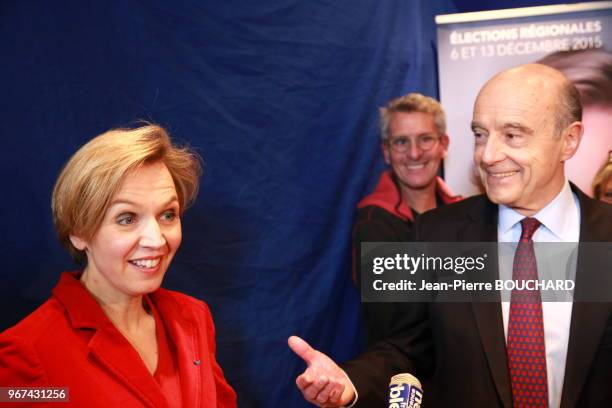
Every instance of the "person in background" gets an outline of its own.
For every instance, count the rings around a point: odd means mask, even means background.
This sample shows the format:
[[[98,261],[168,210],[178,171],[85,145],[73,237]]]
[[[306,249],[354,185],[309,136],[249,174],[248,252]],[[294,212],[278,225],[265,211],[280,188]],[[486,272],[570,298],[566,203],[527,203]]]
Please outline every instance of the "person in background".
[[[189,149],[174,146],[165,130],[155,124],[137,128],[112,130],[96,137],[83,146],[70,158],[57,179],[52,196],[53,219],[59,239],[78,263],[85,266],[81,272],[63,272],[49,299],[35,311],[16,325],[0,334],[0,387],[68,387],[69,403],[51,402],[52,406],[105,407],[236,407],[236,394],[228,384],[215,357],[215,332],[210,312],[206,304],[189,296],[160,288],[165,274],[181,242],[181,215],[197,196],[201,166],[199,156]]]
[[[352,264],[353,278],[356,285],[360,286],[360,250],[362,242],[403,242],[408,240],[415,219],[419,214],[437,207],[460,200],[460,197],[454,195],[439,176],[440,166],[448,148],[449,138],[446,132],[445,114],[441,105],[435,99],[416,93],[412,93],[389,101],[385,107],[380,108],[380,139],[383,156],[390,169],[382,174],[374,191],[359,202],[356,220],[353,227],[353,257]],[[404,305],[395,303],[363,302],[361,306],[367,345],[372,344],[393,334],[397,327],[401,326]]]
[[[579,149],[574,157],[567,162],[566,167],[568,178],[589,195],[593,195],[592,186],[592,181],[598,169],[598,164],[605,160],[606,151],[612,150],[612,97],[612,53],[599,49],[589,49],[574,51],[559,51],[545,57],[538,62],[561,71],[578,89],[583,107],[584,136]]]
[[[602,165],[595,177],[593,184],[594,197],[599,200],[612,204],[612,149],[609,153],[608,161]]]

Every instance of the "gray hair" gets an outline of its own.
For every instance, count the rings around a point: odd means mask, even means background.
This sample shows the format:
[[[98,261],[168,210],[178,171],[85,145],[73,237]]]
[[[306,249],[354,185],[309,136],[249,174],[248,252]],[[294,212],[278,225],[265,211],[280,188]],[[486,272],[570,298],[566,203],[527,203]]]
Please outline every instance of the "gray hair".
[[[433,115],[435,127],[440,135],[446,134],[446,122],[444,110],[438,101],[430,97],[417,93],[411,93],[404,96],[389,101],[386,106],[379,108],[380,124],[380,137],[382,141],[386,141],[389,136],[389,123],[392,114],[398,112],[410,113],[415,112],[427,113]]]

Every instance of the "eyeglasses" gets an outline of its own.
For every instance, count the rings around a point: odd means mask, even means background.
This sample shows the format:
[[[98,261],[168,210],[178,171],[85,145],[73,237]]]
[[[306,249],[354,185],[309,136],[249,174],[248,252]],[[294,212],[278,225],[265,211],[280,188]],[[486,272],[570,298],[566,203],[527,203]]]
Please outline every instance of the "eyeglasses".
[[[387,143],[394,152],[400,153],[404,153],[410,150],[412,145],[414,142],[413,138],[408,137],[404,136],[393,138],[388,138]],[[438,144],[440,137],[428,134],[424,134],[416,137],[416,145],[418,149],[422,151],[426,151],[430,150]]]

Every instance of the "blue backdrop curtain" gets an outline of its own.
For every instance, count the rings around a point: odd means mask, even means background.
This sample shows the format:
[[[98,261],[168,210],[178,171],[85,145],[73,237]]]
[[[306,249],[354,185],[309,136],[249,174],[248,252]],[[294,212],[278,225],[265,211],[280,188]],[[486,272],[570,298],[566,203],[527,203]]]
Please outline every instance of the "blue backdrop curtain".
[[[76,268],[55,238],[50,215],[50,192],[61,166],[82,143],[109,128],[130,125],[140,118],[166,126],[174,137],[195,147],[205,157],[206,169],[198,202],[183,218],[184,242],[167,276],[165,285],[205,300],[212,308],[217,328],[218,356],[230,383],[237,389],[241,407],[306,407],[293,382],[305,365],[285,346],[288,335],[297,334],[341,362],[355,355],[360,349],[358,296],[349,279],[350,232],[357,201],[373,188],[383,166],[377,139],[377,108],[390,98],[412,91],[437,96],[434,15],[456,11],[450,0],[378,1],[365,0],[289,1],[202,1],[70,0],[59,2],[20,0],[0,2],[1,87],[2,193],[1,276],[0,330],[11,326],[47,298],[61,271]]]

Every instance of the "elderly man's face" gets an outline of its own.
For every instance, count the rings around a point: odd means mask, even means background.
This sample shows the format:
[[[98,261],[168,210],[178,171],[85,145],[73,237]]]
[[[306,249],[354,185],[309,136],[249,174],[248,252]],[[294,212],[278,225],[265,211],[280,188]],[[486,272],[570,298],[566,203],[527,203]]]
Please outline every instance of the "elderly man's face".
[[[390,165],[400,184],[401,189],[416,190],[429,187],[435,182],[441,161],[446,153],[448,145],[448,137],[438,133],[432,114],[419,112],[396,112],[391,115],[389,122],[389,136],[387,142],[382,144],[382,148],[386,163]]]
[[[480,93],[475,104],[472,127],[475,137],[474,159],[488,196],[493,202],[506,205],[525,215],[532,215],[545,206],[560,192],[565,179],[562,163],[574,153],[566,141],[566,137],[558,135],[555,128],[555,114],[559,109],[557,88],[549,81],[540,77],[509,75],[495,79],[487,84]]]

